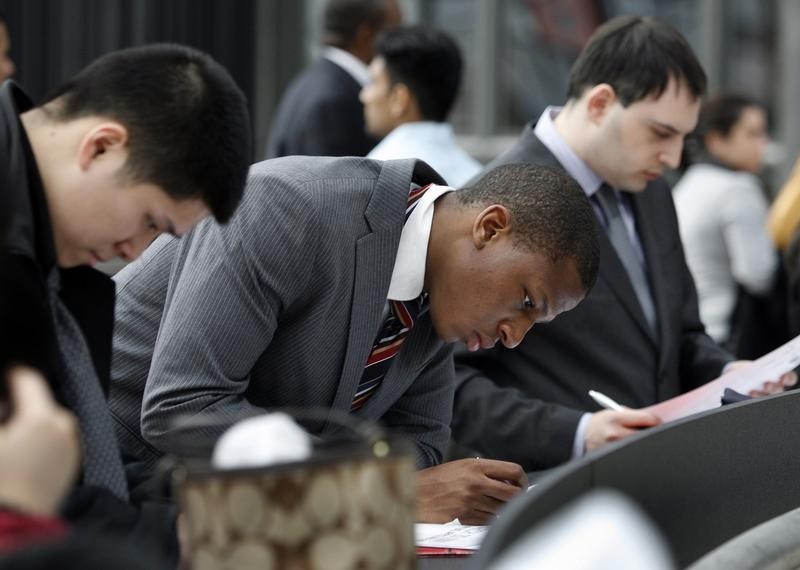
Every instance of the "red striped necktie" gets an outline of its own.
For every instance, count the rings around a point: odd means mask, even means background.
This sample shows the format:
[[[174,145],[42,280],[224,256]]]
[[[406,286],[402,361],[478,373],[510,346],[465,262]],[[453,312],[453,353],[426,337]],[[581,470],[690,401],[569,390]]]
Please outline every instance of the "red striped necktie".
[[[366,363],[364,372],[358,386],[351,405],[351,413],[362,407],[374,392],[378,389],[390,367],[394,357],[399,351],[404,341],[410,332],[416,319],[426,302],[426,296],[424,293],[417,298],[407,301],[388,300],[389,312],[378,334]],[[405,217],[406,222],[421,197],[429,186],[421,187],[414,186],[410,192]]]

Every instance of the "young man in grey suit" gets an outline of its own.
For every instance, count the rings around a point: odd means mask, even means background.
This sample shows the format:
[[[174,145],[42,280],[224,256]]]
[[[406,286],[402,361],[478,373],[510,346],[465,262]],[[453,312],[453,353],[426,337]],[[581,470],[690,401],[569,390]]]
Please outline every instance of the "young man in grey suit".
[[[707,336],[699,318],[694,284],[685,263],[670,189],[661,176],[665,168],[677,168],[685,135],[694,129],[706,83],[704,72],[684,38],[676,30],[648,18],[626,16],[607,22],[593,34],[571,70],[567,104],[546,109],[537,123],[527,125],[515,145],[486,168],[513,163],[545,164],[562,168],[576,180],[591,201],[600,233],[601,259],[598,283],[580,306],[556,322],[536,329],[514,352],[499,347],[477,354],[456,355],[457,381],[453,426],[455,440],[488,456],[519,462],[529,471],[550,467],[659,422],[655,416],[638,410],[599,411],[587,393],[591,388],[602,392],[626,407],[639,408],[676,396],[718,376],[734,359]],[[792,372],[780,380],[785,385],[797,381]],[[768,382],[765,391],[780,390],[780,383]]]
[[[149,464],[165,452],[184,452],[183,444],[174,437],[174,421],[181,416],[214,419],[225,424],[271,408],[296,406],[340,410],[366,421],[378,421],[413,440],[419,453],[418,518],[430,522],[483,522],[526,484],[524,473],[516,464],[474,459],[438,466],[449,438],[453,388],[453,365],[449,343],[461,341],[472,351],[500,342],[509,349],[517,345],[535,322],[546,322],[577,305],[594,282],[598,262],[597,239],[589,203],[571,179],[556,170],[528,165],[501,166],[471,187],[454,192],[424,163],[412,159],[393,161],[292,157],[258,163],[252,169],[242,205],[228,226],[204,223],[181,241],[157,240],[139,261],[120,272],[110,404],[126,453]],[[210,439],[219,435],[220,425],[194,433]],[[335,425],[322,425],[316,433],[323,436],[335,430]],[[403,325],[386,331],[393,317]],[[372,368],[383,360],[384,370]]]

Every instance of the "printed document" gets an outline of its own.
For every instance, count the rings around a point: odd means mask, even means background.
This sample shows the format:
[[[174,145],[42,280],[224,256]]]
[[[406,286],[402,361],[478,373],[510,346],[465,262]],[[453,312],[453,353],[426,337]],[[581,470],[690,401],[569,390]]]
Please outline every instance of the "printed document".
[[[666,422],[720,406],[720,401],[726,387],[746,395],[752,390],[761,390],[765,381],[775,381],[783,374],[796,368],[800,363],[800,334],[789,342],[756,360],[749,365],[735,368],[716,379],[696,389],[671,399],[643,409],[656,415]]]

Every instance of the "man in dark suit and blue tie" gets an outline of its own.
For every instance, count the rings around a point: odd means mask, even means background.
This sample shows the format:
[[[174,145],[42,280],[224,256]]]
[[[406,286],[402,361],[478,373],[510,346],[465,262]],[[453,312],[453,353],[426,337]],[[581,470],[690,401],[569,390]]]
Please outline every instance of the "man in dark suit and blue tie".
[[[684,138],[695,126],[707,77],[686,41],[675,29],[648,18],[629,16],[613,19],[598,29],[581,52],[570,73],[568,99],[563,107],[548,107],[536,123],[528,124],[514,146],[486,167],[515,163],[544,164],[562,168],[576,180],[592,203],[601,237],[600,279],[581,305],[557,321],[535,328],[514,352],[500,346],[477,354],[457,353],[457,383],[453,424],[454,438],[461,444],[495,458],[518,462],[529,471],[551,467],[659,422],[654,415],[632,409],[599,411],[587,392],[594,388],[630,408],[644,407],[678,395],[717,377],[734,359],[707,336],[699,318],[695,288],[684,259],[670,189],[662,177],[664,169],[678,166]],[[793,372],[775,382],[767,382],[764,392],[773,392],[797,381]]]

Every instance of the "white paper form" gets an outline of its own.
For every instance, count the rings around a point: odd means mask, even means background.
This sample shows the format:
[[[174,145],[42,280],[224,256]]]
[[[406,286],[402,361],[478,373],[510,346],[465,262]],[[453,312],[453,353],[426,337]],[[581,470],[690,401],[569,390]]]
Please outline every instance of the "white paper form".
[[[440,548],[447,548],[473,550],[478,549],[489,527],[474,525],[463,525],[456,519],[448,523],[443,524],[415,523],[415,538],[416,546]]]
[[[762,390],[764,381],[775,381],[783,374],[800,365],[800,334],[790,341],[746,366],[738,367],[724,374],[718,378],[696,389],[661,403],[643,409],[654,414],[666,422],[717,407],[726,387],[746,395],[752,390]]]

